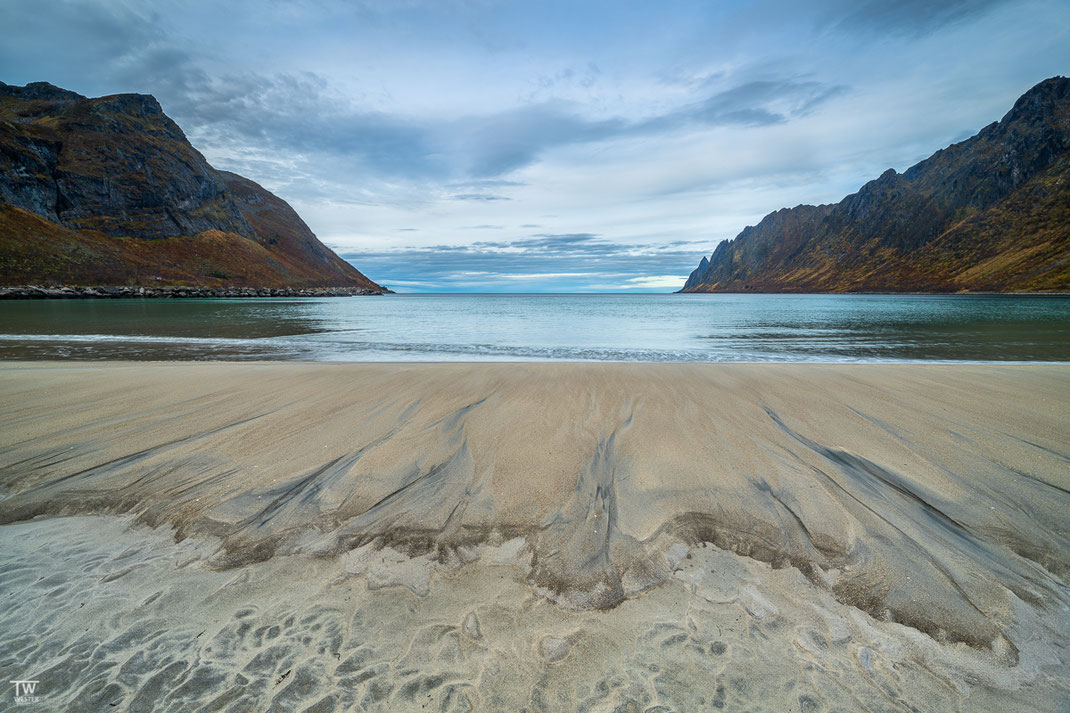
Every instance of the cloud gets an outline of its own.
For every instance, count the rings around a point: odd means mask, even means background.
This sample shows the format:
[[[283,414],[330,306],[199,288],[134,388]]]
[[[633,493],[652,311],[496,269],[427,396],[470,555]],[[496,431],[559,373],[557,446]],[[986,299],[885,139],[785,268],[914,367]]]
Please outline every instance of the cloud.
[[[681,285],[685,282],[688,276],[689,275],[649,275],[631,278],[625,280],[625,285],[630,288],[679,289]]]
[[[763,126],[785,123],[791,119],[807,115],[823,103],[847,91],[846,85],[788,79],[749,81],[718,92],[707,98],[646,122],[635,128],[639,131],[658,131],[672,129],[684,124],[700,124],[710,126],[738,125],[747,126]]]
[[[459,201],[509,201],[508,189],[525,185],[504,176],[538,162],[547,152],[563,147],[670,133],[696,126],[762,127],[789,121],[836,95],[843,86],[791,79],[742,80],[734,86],[723,76],[718,89],[706,85],[707,96],[665,107],[653,116],[608,115],[594,118],[588,107],[574,100],[512,98],[513,106],[454,116],[434,116],[377,108],[322,72],[296,68],[284,71],[255,68],[250,62],[235,67],[211,41],[184,37],[161,14],[123,3],[90,3],[48,4],[49,30],[31,10],[6,9],[6,26],[39,25],[41,34],[60,32],[79,38],[77,51],[92,58],[93,81],[126,91],[152,92],[204,152],[228,169],[249,173],[275,187],[285,185],[303,197],[337,200],[346,185],[362,184],[352,202],[381,199],[381,193],[397,188],[408,191],[422,184],[442,184]],[[312,3],[274,5],[264,20],[294,24],[330,19],[351,23],[354,16],[342,5]],[[602,71],[591,61],[537,75],[544,90],[562,83],[589,86]],[[365,3],[356,15],[383,23],[390,8]]]
[[[729,126],[758,127],[783,123],[802,116],[846,90],[846,86],[788,79],[750,81],[716,92],[703,99],[653,117],[590,119],[576,103],[555,101],[524,105],[503,111],[444,120],[361,109],[322,76],[312,72],[288,72],[269,75],[253,72],[213,76],[197,65],[195,55],[181,48],[155,42],[123,56],[118,76],[149,70],[162,79],[154,87],[166,110],[177,118],[207,152],[226,157],[227,167],[237,170],[260,168],[277,156],[295,157],[307,164],[297,169],[286,160],[272,170],[275,180],[317,170],[345,184],[359,177],[375,181],[453,181],[444,185],[469,188],[448,197],[460,201],[508,201],[499,189],[522,188],[526,183],[501,177],[538,161],[547,151],[566,146],[672,133],[696,126]],[[322,193],[338,192],[328,183]]]
[[[456,122],[451,126],[457,151],[464,156],[464,167],[468,174],[477,177],[490,177],[502,175],[534,162],[543,151],[570,144],[604,140],[620,134],[629,127],[624,119],[591,120],[582,116],[574,104],[563,102],[545,102],[523,106],[494,114],[469,117]]]
[[[688,275],[644,275],[644,276],[629,278],[619,282],[604,284],[586,284],[583,291],[604,292],[638,290],[646,292],[654,291],[659,292],[673,292],[681,288],[686,281]]]
[[[455,189],[473,189],[482,190],[490,188],[499,188],[522,187],[529,184],[521,181],[502,179],[477,179],[457,183],[449,184],[446,188]]]
[[[526,273],[512,274],[502,273],[494,276],[496,279],[514,281],[530,281],[553,280],[560,280],[563,278],[586,278],[600,275],[603,273],[589,272],[560,272],[558,273]]]
[[[599,235],[591,233],[548,234],[542,233],[533,235],[530,239],[518,240],[514,244],[532,250],[545,250],[557,252],[564,251],[587,251],[595,247],[599,242]]]
[[[496,176],[514,171],[534,162],[546,151],[573,144],[584,144],[669,133],[695,126],[733,126],[757,127],[782,123],[808,114],[825,102],[845,92],[846,85],[831,85],[811,80],[776,79],[746,82],[714,93],[703,99],[649,118],[639,119],[621,117],[586,119],[579,106],[566,102],[551,102],[529,105],[497,114],[466,118],[454,123],[452,127],[459,153],[465,156],[465,169],[473,176]]]
[[[836,2],[825,12],[824,25],[843,32],[860,32],[883,35],[892,34],[920,36],[932,33],[952,23],[978,18],[1006,0],[851,0],[844,2]]]
[[[383,112],[361,110],[320,76],[310,72],[267,75],[251,73],[213,78],[199,76],[201,70],[179,64],[168,72],[173,78],[163,90],[164,109],[180,118],[207,149],[261,158],[277,155],[303,157],[345,180],[362,173],[379,179],[414,178],[448,178],[453,174],[448,163],[433,144],[432,133],[425,122]]]
[[[199,75],[199,69],[183,67],[180,54],[168,59],[176,64],[170,69],[160,68],[161,74],[173,76],[165,108],[184,118],[199,139],[213,149],[262,156],[281,152],[305,156],[343,176],[368,175],[382,179],[443,180],[467,178],[462,184],[476,189],[451,194],[452,201],[504,201],[512,198],[492,189],[522,187],[524,183],[498,178],[537,162],[548,151],[567,146],[670,133],[696,126],[730,126],[759,127],[782,123],[804,115],[846,90],[843,85],[828,85],[815,81],[776,80],[748,82],[652,118],[630,120],[622,116],[596,120],[585,117],[579,106],[561,101],[520,106],[506,111],[442,121],[353,108],[316,74],[244,75],[211,79]]]
[[[466,193],[464,194],[456,194],[450,197],[452,200],[473,201],[495,201],[512,200],[508,197],[499,195],[491,194]]]

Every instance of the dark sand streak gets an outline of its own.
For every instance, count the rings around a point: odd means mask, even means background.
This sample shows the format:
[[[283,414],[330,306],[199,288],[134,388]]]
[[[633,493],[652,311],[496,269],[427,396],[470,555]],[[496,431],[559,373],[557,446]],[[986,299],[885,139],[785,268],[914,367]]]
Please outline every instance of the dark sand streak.
[[[570,612],[616,607],[675,576],[665,551],[674,543],[716,548],[802,572],[812,585],[881,620],[903,623],[943,642],[965,642],[1012,665],[1019,659],[1014,609],[1024,603],[1057,617],[1070,605],[1070,474],[1060,447],[1070,441],[1070,368],[1010,367],[671,365],[355,365],[274,364],[92,365],[7,364],[0,368],[0,394],[22,405],[0,413],[0,525],[50,515],[130,512],[152,526],[171,524],[178,538],[219,537],[218,549],[204,561],[213,568],[242,568],[283,556],[337,557],[366,546],[448,566],[474,561],[476,549],[522,536],[529,561],[525,579],[534,592]]]

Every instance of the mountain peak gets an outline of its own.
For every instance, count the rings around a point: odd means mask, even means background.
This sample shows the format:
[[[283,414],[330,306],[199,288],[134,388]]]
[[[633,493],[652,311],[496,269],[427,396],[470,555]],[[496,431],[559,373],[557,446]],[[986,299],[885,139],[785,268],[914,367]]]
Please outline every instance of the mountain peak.
[[[1065,128],[1070,127],[1070,78],[1057,76],[1042,81],[1030,89],[1017,100],[1012,108],[1002,119],[997,126],[1004,126],[1015,123],[1033,124],[1037,122],[1058,122]]]
[[[1023,113],[1027,111],[1044,112],[1053,104],[1064,103],[1070,99],[1070,78],[1062,76],[1056,76],[1044,80],[1035,85],[1021,96],[1015,103],[1008,115],[1016,113]]]
[[[163,115],[163,110],[157,99],[153,95],[133,93],[125,93],[101,97],[96,99],[90,100],[96,109],[129,115],[142,117],[156,115]]]
[[[86,99],[87,98],[72,91],[66,90],[44,81],[29,83],[21,87],[0,82],[0,95],[12,96],[24,100],[43,100],[57,102],[72,102]]]

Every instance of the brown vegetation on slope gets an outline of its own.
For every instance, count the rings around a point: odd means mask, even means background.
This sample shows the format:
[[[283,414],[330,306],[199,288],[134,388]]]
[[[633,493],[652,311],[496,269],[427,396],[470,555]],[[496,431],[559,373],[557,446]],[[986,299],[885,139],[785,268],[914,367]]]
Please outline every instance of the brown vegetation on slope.
[[[353,285],[339,278],[312,275],[299,280],[267,249],[255,241],[239,235],[216,230],[207,230],[192,236],[180,236],[150,240],[110,236],[96,231],[67,229],[21,209],[6,205],[0,207],[0,276],[3,284],[120,285],[164,286],[169,285],[216,287],[234,286],[278,288],[285,287],[317,287]],[[354,286],[377,286],[369,282]]]

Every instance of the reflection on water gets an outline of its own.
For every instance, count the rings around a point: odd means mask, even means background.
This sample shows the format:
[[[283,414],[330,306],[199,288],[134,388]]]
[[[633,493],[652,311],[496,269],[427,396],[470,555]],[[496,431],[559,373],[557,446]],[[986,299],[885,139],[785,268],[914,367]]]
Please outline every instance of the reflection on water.
[[[0,303],[0,359],[279,359],[376,361],[525,360],[715,361],[1070,361],[1070,296],[875,295],[401,295],[361,298],[12,301]]]

